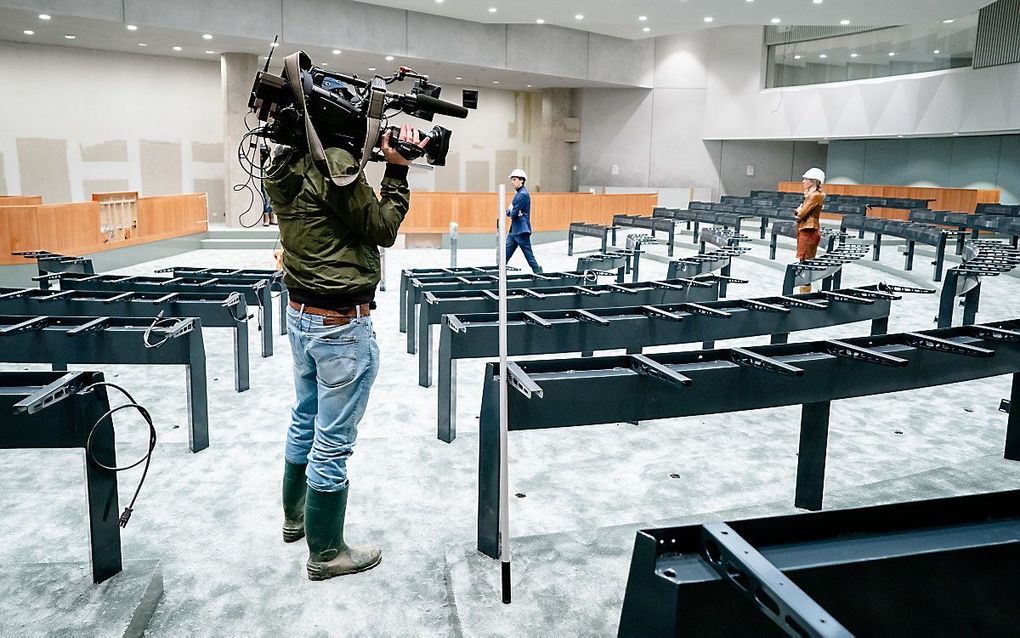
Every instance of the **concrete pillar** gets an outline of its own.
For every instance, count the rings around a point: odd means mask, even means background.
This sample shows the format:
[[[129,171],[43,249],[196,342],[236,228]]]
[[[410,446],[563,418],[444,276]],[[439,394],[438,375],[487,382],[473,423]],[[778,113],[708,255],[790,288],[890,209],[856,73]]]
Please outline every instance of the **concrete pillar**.
[[[572,115],[573,98],[571,89],[554,88],[542,90],[542,106],[541,175],[540,183],[544,192],[568,192],[572,190],[573,166],[575,162],[575,144],[580,138],[580,120]]]
[[[220,56],[222,97],[224,123],[223,127],[224,143],[225,190],[224,195],[226,223],[228,227],[240,227],[239,216],[243,213],[246,226],[260,221],[261,215],[261,201],[257,196],[251,210],[247,211],[251,197],[248,191],[244,190],[234,192],[233,185],[246,182],[248,176],[238,163],[237,148],[243,135],[248,131],[243,118],[248,111],[248,99],[256,71],[259,70],[257,55],[244,53],[225,53]]]

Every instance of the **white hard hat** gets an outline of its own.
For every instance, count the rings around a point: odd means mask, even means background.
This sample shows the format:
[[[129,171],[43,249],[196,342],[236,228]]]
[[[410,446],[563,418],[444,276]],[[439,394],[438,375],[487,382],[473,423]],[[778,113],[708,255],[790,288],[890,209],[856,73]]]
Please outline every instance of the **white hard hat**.
[[[803,174],[803,178],[816,180],[820,183],[825,183],[825,172],[818,168],[814,167],[809,169]]]
[[[522,179],[527,180],[527,175],[524,170],[520,168],[516,168],[510,173],[509,178],[518,177]]]

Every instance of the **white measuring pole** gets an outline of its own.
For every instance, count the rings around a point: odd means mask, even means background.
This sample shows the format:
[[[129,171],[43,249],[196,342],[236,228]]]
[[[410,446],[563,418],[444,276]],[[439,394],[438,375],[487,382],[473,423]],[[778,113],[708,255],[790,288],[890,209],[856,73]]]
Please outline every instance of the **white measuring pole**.
[[[505,244],[506,240],[506,218],[505,209],[506,187],[502,183],[499,187],[498,235],[499,239],[498,258],[499,269],[498,334],[500,364],[499,385],[499,397],[500,495],[499,530],[502,594],[503,604],[511,603],[509,521],[508,457],[507,439],[508,427],[508,389],[507,294],[507,270]]]

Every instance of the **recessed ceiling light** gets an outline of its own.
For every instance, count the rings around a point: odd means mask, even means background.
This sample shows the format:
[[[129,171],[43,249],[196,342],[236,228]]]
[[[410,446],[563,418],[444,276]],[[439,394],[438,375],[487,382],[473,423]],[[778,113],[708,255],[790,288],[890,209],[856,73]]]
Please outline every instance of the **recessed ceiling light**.
[[[51,16],[48,14],[43,13],[38,15],[39,20],[50,20]]]
[[[387,61],[393,61],[395,56],[389,55],[385,57],[386,62]]]
[[[490,7],[488,10],[489,13],[495,13],[497,12],[497,8],[494,7]]]
[[[182,51],[182,47],[178,46],[175,46],[171,48],[173,49],[173,50],[178,52]]]
[[[705,23],[709,23],[713,22],[714,18],[711,16],[707,16],[703,19]]]
[[[935,49],[933,52],[933,54],[937,55],[940,54],[940,50],[939,49]]]
[[[493,84],[499,84],[499,81],[492,81]]]
[[[435,0],[436,3],[441,3],[445,0]]]
[[[205,53],[208,54],[213,54],[216,52],[212,50],[206,50]]]
[[[454,80],[460,80],[464,79],[460,76],[458,76],[454,78],[456,79]]]
[[[540,24],[544,24],[544,19],[538,18],[540,19],[536,19],[536,23]]]
[[[813,2],[813,4],[822,4],[823,0],[812,0]]]
[[[854,58],[856,58],[860,55],[856,53],[851,53],[849,57]]]
[[[371,71],[376,71],[376,67],[369,67],[368,70]]]
[[[650,32],[650,27],[645,27],[641,30],[644,32]]]
[[[333,55],[339,55],[343,52],[341,50],[337,49],[333,49],[332,52]]]
[[[22,32],[26,35],[33,35],[36,33],[32,30],[27,30],[27,29]]]
[[[797,60],[798,60],[802,59],[802,55],[798,54],[796,55],[794,55],[794,59]]]
[[[889,52],[889,57],[893,57],[897,54],[894,52]]]
[[[275,42],[271,42],[270,45],[272,47],[276,47],[280,44],[278,42],[274,41]]]
[[[141,47],[145,47],[148,45],[145,43],[138,43],[138,46]]]
[[[583,20],[584,16],[583,14],[575,14],[575,16],[574,16],[576,20]]]
[[[135,31],[139,28],[137,26],[132,24],[128,24],[127,26],[126,24],[126,29],[130,31]]]
[[[638,19],[640,21],[647,21],[648,19],[648,17],[643,15],[641,16],[639,16]]]
[[[528,88],[532,88],[532,85],[531,84],[527,84],[526,87]]]
[[[207,33],[202,35],[202,38],[206,40],[210,40],[213,39],[213,35]]]
[[[901,134],[896,136],[899,138],[903,138],[905,136]]]
[[[821,59],[827,59],[827,54],[823,54],[825,53],[819,55],[820,60]]]
[[[779,24],[781,21],[781,19],[779,18],[773,18],[769,21],[773,24]]]
[[[947,19],[942,21],[943,24],[950,24],[954,22],[954,19]]]
[[[841,25],[845,26],[850,24],[851,21],[848,19],[844,19],[840,20],[840,25]]]
[[[76,39],[76,35],[70,34],[65,34],[64,37],[65,39],[72,40]]]
[[[746,0],[746,2],[750,3],[754,1],[755,0]]]
[[[961,134],[958,132],[954,132],[953,134],[954,136],[958,136]]]

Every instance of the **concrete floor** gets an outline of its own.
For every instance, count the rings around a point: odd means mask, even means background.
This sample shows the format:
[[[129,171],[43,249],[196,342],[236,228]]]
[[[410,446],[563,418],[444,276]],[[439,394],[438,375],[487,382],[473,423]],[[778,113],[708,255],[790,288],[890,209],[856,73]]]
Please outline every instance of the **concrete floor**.
[[[400,268],[447,266],[446,250],[407,249],[387,252],[388,290],[379,294],[374,320],[382,355],[382,367],[352,460],[348,540],[382,545],[383,564],[363,574],[313,584],[304,576],[305,545],[280,541],[280,485],[284,434],[293,393],[286,336],[275,336],[276,356],[263,360],[252,335],[251,391],[233,392],[230,332],[207,329],[211,447],[198,454],[188,453],[182,370],[106,365],[107,379],[123,385],[152,413],[160,436],[150,473],[122,542],[125,559],[161,561],[165,592],[147,631],[154,636],[207,635],[615,635],[635,531],[645,526],[792,512],[799,412],[788,408],[693,418],[516,433],[510,435],[510,491],[524,495],[510,502],[514,560],[514,604],[499,603],[498,564],[474,551],[477,420],[484,361],[461,362],[458,369],[458,439],[450,446],[435,439],[436,389],[417,386],[417,357],[404,353],[404,339],[397,329],[397,288]],[[996,409],[1011,387],[1008,376],[928,390],[842,401],[833,406],[825,498],[827,509],[1014,488],[1020,484],[1020,464],[1002,460],[1005,416]],[[88,556],[80,452],[18,450],[0,452],[0,592],[25,565],[82,561]],[[768,244],[755,241],[751,254],[734,262],[733,276],[751,279],[751,284],[731,287],[732,297],[778,294],[792,242],[782,246],[777,263],[767,261]],[[932,286],[926,259],[918,258],[914,274],[901,271],[902,256],[890,244],[878,265],[866,260],[845,268],[844,286],[881,282]],[[272,267],[269,251],[205,250],[138,265],[118,272],[145,274],[165,265]],[[1004,276],[985,279],[979,321],[1016,318],[1020,279]],[[894,304],[889,332],[933,328],[938,295],[908,295]],[[15,597],[0,598],[0,633],[60,633],[67,628],[53,617],[28,625]],[[118,413],[119,459],[135,458],[144,447],[145,433],[136,417]],[[577,257],[566,257],[566,241],[537,245],[536,254],[546,270],[572,269]],[[866,334],[867,323],[792,334],[791,341]],[[460,251],[459,265],[490,264],[492,250]],[[122,504],[129,499],[139,474],[134,470],[120,475]],[[645,258],[642,278],[662,278],[666,264]],[[695,244],[680,242],[677,257],[696,252]],[[574,248],[595,250],[597,241],[581,238]],[[761,338],[742,340],[741,345],[767,343]]]

